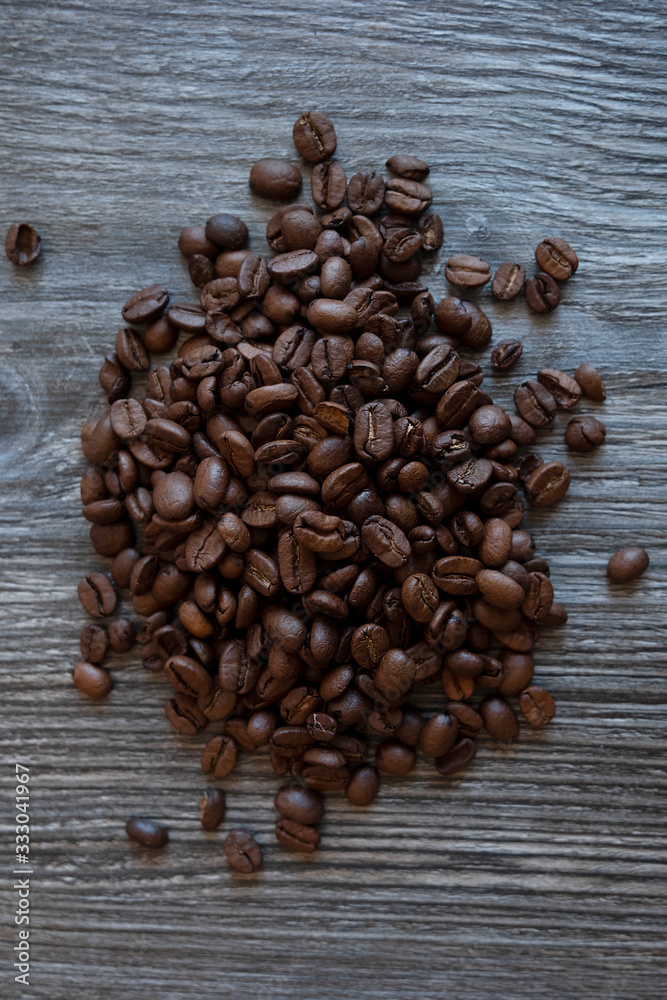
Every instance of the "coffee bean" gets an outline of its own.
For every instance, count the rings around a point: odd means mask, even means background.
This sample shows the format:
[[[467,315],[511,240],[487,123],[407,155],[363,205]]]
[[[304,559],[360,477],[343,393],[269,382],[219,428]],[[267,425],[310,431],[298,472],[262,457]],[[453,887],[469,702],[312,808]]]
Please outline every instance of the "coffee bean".
[[[531,505],[537,507],[549,507],[561,500],[569,488],[571,479],[569,471],[561,462],[548,462],[539,466],[529,477],[526,481],[524,487],[525,496]]]
[[[76,687],[84,694],[94,699],[100,699],[108,695],[112,687],[111,677],[106,669],[84,660],[77,663],[74,668],[73,675],[73,681]]]
[[[594,450],[605,442],[606,428],[602,422],[591,416],[574,417],[569,421],[565,435],[565,442],[570,449],[579,452],[589,452]]]
[[[635,545],[630,545],[617,550],[610,558],[607,565],[607,576],[613,583],[627,583],[639,578],[647,570],[649,563],[649,556],[643,548]]]
[[[476,754],[476,747],[475,742],[471,739],[466,737],[460,740],[446,753],[436,759],[435,764],[438,771],[447,777],[457,773],[467,767],[474,758]]]
[[[200,801],[200,820],[202,828],[206,831],[212,831],[218,828],[224,820],[226,808],[226,805],[224,792],[217,788],[209,787],[205,791]]]
[[[165,713],[169,722],[176,730],[184,735],[194,735],[207,725],[208,720],[199,707],[195,699],[179,693],[165,704]]]
[[[532,727],[543,727],[551,721],[556,713],[555,703],[551,695],[544,689],[536,686],[532,686],[525,689],[521,694],[519,700],[520,709],[526,720]]]
[[[101,573],[94,572],[82,578],[78,586],[78,593],[79,599],[87,613],[94,617],[102,617],[112,614],[116,607],[117,599],[115,591],[111,582],[107,576]]]
[[[548,273],[540,271],[526,281],[524,288],[525,297],[528,304],[534,311],[541,313],[549,312],[556,308],[560,301],[560,293],[555,281]]]
[[[169,299],[169,292],[165,287],[157,284],[145,288],[137,292],[130,297],[122,308],[122,317],[127,324],[142,324],[149,323],[159,318],[165,310]]]
[[[513,368],[520,358],[523,350],[523,346],[521,341],[510,340],[502,342],[495,346],[492,352],[491,357],[492,366],[496,369],[501,371]]]
[[[379,772],[389,775],[405,775],[414,769],[416,762],[416,754],[414,749],[396,741],[388,741],[378,745],[376,756],[376,767]]]
[[[578,266],[578,257],[570,245],[563,239],[559,237],[547,237],[536,247],[535,258],[539,268],[558,281],[566,280],[574,274]]]
[[[265,158],[256,162],[251,169],[249,181],[250,187],[254,194],[269,199],[281,201],[287,201],[295,197],[301,188],[302,178],[300,171],[287,161],[273,158]]]
[[[515,404],[522,418],[530,425],[536,427],[542,427],[553,421],[557,410],[556,402],[552,394],[538,381],[527,381],[518,386],[514,394]]]
[[[395,154],[386,161],[387,168],[393,173],[400,177],[416,181],[422,181],[428,176],[430,168],[424,161],[413,155]]]
[[[511,744],[517,740],[519,732],[518,720],[514,711],[505,699],[494,694],[482,701],[480,705],[480,712],[484,721],[484,725],[492,739],[505,744]]]
[[[153,849],[158,849],[166,846],[169,840],[169,832],[166,827],[146,819],[136,816],[131,816],[126,823],[126,831],[128,838],[145,847]]]
[[[235,829],[230,832],[225,840],[223,847],[229,867],[240,873],[247,874],[253,873],[261,867],[262,861],[262,851],[253,836],[243,829]]]
[[[282,786],[277,793],[274,799],[274,805],[277,811],[290,820],[305,825],[310,825],[320,822],[324,815],[324,804],[320,794],[313,790],[296,784]]]
[[[143,343],[137,332],[125,327],[118,332],[115,343],[116,355],[119,361],[127,370],[138,372],[146,371],[149,366],[149,356]]]
[[[227,251],[241,250],[248,240],[248,228],[240,218],[226,213],[221,213],[212,216],[207,220],[205,228],[206,239]]]
[[[477,257],[464,254],[460,254],[449,258],[445,265],[445,278],[451,283],[461,287],[474,288],[484,285],[491,279],[490,265]]]
[[[11,224],[6,235],[5,250],[7,258],[14,264],[20,266],[26,266],[34,264],[40,255],[42,247],[41,238],[35,229],[27,223]]]
[[[390,212],[394,212],[409,216],[421,215],[432,203],[432,193],[428,187],[416,180],[400,177],[391,179],[387,182],[384,202]]]
[[[584,363],[578,367],[575,373],[575,378],[581,387],[584,395],[588,398],[598,402],[603,402],[606,398],[606,392],[604,384],[598,371],[590,363]]]
[[[502,301],[508,301],[513,299],[520,293],[524,286],[526,279],[526,274],[525,269],[521,264],[509,262],[506,262],[500,265],[494,276],[491,289],[494,297]]]
[[[80,637],[80,649],[83,660],[96,664],[101,663],[105,656],[108,648],[109,638],[107,631],[103,626],[95,625],[88,625],[82,631]]]
[[[115,653],[126,653],[135,645],[137,632],[135,624],[129,619],[125,617],[120,617],[109,623],[109,638],[111,647]]]
[[[237,758],[237,745],[233,739],[227,736],[216,736],[209,741],[204,749],[201,759],[201,766],[204,773],[209,774],[218,779],[226,777],[234,768]]]
[[[347,189],[347,198],[348,204],[353,213],[368,216],[373,215],[381,208],[385,193],[385,184],[381,175],[373,172],[367,173],[361,172],[354,175],[349,181]]]
[[[307,853],[311,853],[315,851],[320,842],[319,833],[311,826],[287,818],[279,820],[275,827],[276,839],[284,846],[292,850]]]
[[[311,186],[313,199],[316,205],[324,211],[331,211],[339,207],[345,198],[347,187],[347,179],[343,167],[336,161],[325,161],[317,164],[313,169],[311,176]]]
[[[559,407],[563,409],[570,409],[577,403],[581,395],[581,388],[574,378],[557,369],[545,368],[538,371],[537,380],[548,389],[555,399]]]
[[[301,115],[294,125],[293,132],[294,143],[298,151],[303,158],[313,163],[318,164],[332,156],[335,152],[337,144],[335,129],[331,121],[325,113],[315,110]]]

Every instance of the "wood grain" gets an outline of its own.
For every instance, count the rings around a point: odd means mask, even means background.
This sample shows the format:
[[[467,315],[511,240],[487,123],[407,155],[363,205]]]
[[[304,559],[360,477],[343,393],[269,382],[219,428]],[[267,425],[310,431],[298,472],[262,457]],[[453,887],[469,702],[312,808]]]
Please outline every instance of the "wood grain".
[[[1,996],[62,1000],[233,998],[237,1000],[414,1000],[445,995],[461,1000],[554,1000],[573,997],[656,1000],[665,996],[665,550],[666,445],[664,8],[646,0],[543,6],[520,0],[469,3],[259,2],[5,3],[0,84],[0,228],[26,218],[41,232],[46,250],[35,269],[0,266],[2,379],[0,398],[0,662],[3,843],[13,838],[13,761],[21,759],[32,767],[33,959],[30,989],[16,989],[10,974],[14,929],[4,867]],[[105,705],[86,704],[69,683],[84,615],[76,599],[76,581],[94,561],[79,510],[79,426],[104,408],[96,380],[101,357],[112,345],[124,300],[137,287],[160,280],[180,299],[193,294],[175,243],[180,227],[227,208],[244,215],[257,248],[273,206],[251,196],[246,183],[252,161],[265,154],[295,158],[290,129],[301,110],[317,106],[332,114],[346,170],[379,169],[394,151],[414,152],[430,162],[435,206],[446,222],[446,243],[429,277],[436,298],[445,293],[442,263],[454,251],[531,263],[534,247],[545,234],[565,235],[582,261],[557,311],[546,319],[530,315],[522,300],[505,306],[480,293],[497,337],[519,336],[526,348],[516,373],[487,379],[498,402],[509,404],[513,385],[547,363],[570,370],[588,359],[601,369],[609,390],[601,415],[608,427],[607,445],[593,456],[567,456],[574,484],[559,509],[526,516],[571,621],[539,642],[537,676],[556,696],[560,714],[548,733],[530,733],[509,753],[486,744],[466,779],[444,781],[423,764],[406,781],[386,781],[376,807],[355,812],[333,797],[322,827],[323,849],[304,861],[274,845],[272,798],[276,784],[264,756],[244,757],[228,788],[228,828],[247,825],[265,846],[265,868],[255,880],[229,875],[220,850],[224,833],[202,835],[197,820],[200,739],[175,739],[161,713],[166,687],[128,656],[115,671],[116,689]],[[608,587],[603,568],[611,550],[630,540],[645,545],[652,558],[648,574],[633,587]],[[165,819],[173,832],[169,850],[151,858],[127,844],[122,827],[130,811]],[[540,454],[562,458],[564,420],[540,439]]]

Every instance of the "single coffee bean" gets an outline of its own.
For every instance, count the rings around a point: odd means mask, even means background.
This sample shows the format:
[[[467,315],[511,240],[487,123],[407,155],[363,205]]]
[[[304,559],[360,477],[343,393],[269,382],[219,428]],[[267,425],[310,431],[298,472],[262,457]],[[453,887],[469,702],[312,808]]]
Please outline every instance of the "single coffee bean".
[[[256,162],[251,169],[249,181],[250,187],[254,194],[269,199],[281,201],[287,201],[295,197],[302,185],[302,177],[300,171],[287,161],[273,158],[265,158]]]
[[[82,578],[78,586],[78,593],[79,599],[87,613],[95,617],[102,617],[112,614],[116,608],[117,598],[113,585],[105,574],[94,572]]]
[[[353,771],[345,791],[346,797],[351,804],[360,807],[367,807],[375,800],[380,788],[380,775],[377,769],[371,765],[365,764],[358,767]]]
[[[233,251],[243,249],[248,239],[248,228],[240,218],[226,213],[219,213],[209,218],[206,223],[205,234],[208,240],[227,251]]]
[[[438,250],[442,247],[444,239],[443,224],[439,215],[435,214],[427,214],[421,216],[418,223],[418,227],[423,237],[423,249],[428,252],[433,252]]]
[[[169,842],[169,832],[167,828],[151,821],[137,816],[131,816],[126,823],[126,831],[128,838],[145,847],[153,849],[158,849],[163,847]]]
[[[381,175],[373,172],[367,173],[361,172],[354,175],[348,183],[347,194],[348,205],[354,214],[367,216],[374,215],[381,208],[385,194],[385,184]]]
[[[455,744],[458,732],[458,720],[453,716],[446,713],[438,713],[427,720],[422,730],[418,749],[426,756],[431,757],[440,757],[449,751]]]
[[[540,427],[545,426],[553,421],[557,408],[556,401],[551,393],[538,381],[527,381],[518,386],[514,393],[514,401],[521,417],[529,424],[534,427]]]
[[[569,471],[561,462],[548,462],[539,466],[529,477],[526,481],[524,487],[525,496],[531,505],[537,507],[549,507],[561,500],[569,488],[571,479]]]
[[[580,416],[571,419],[568,424],[565,435],[565,442],[570,449],[579,452],[589,452],[594,450],[605,442],[606,429],[604,424],[593,416]]]
[[[522,342],[517,340],[508,340],[500,343],[494,347],[491,356],[492,365],[494,369],[502,371],[512,369],[520,358],[523,350]]]
[[[74,668],[73,675],[74,685],[84,694],[94,699],[100,699],[107,696],[113,686],[109,672],[103,668],[85,660],[77,663]]]
[[[292,850],[310,854],[315,851],[320,842],[320,835],[313,827],[288,818],[279,820],[275,827],[276,839],[284,846]]]
[[[581,387],[583,394],[588,398],[598,402],[603,402],[606,398],[606,392],[604,384],[598,371],[590,363],[584,363],[579,366],[575,372],[575,378]]]
[[[447,753],[435,759],[435,766],[440,773],[447,777],[457,773],[466,768],[476,755],[476,746],[474,740],[467,737],[459,740]]]
[[[126,653],[135,645],[137,632],[135,624],[129,619],[125,617],[119,617],[110,623],[109,628],[109,638],[111,647],[115,653]]]
[[[537,374],[538,381],[548,389],[555,399],[559,407],[563,409],[569,409],[576,405],[581,395],[581,388],[574,378],[557,369],[551,368],[543,368]]]
[[[624,547],[616,551],[610,558],[607,565],[607,576],[613,583],[628,583],[642,576],[649,564],[649,557],[645,550],[638,546],[633,545]]]
[[[82,630],[80,638],[80,649],[83,660],[96,664],[101,663],[105,656],[108,648],[109,638],[107,631],[103,626],[95,625],[88,625]]]
[[[567,280],[576,272],[579,263],[577,255],[569,244],[563,239],[559,237],[546,237],[537,247],[535,253],[536,262],[542,271],[559,281]]]
[[[464,254],[460,254],[449,258],[445,265],[445,278],[451,283],[460,287],[471,288],[479,287],[491,280],[491,273],[489,264],[477,257]]]
[[[532,686],[525,689],[519,697],[519,707],[527,722],[534,727],[542,727],[550,722],[556,714],[556,708],[552,696],[544,689],[536,686]]]
[[[432,194],[429,188],[419,181],[400,177],[391,179],[387,182],[384,201],[389,211],[403,215],[412,216],[420,215],[430,207],[432,200]]]
[[[115,343],[116,356],[125,369],[136,372],[148,371],[150,361],[145,346],[137,332],[125,327],[118,332]]]
[[[481,702],[479,709],[483,719],[485,727],[492,739],[505,744],[511,744],[517,740],[519,732],[518,720],[514,711],[505,699],[496,695],[492,695]]]
[[[262,861],[262,852],[254,837],[244,830],[236,829],[230,832],[224,842],[223,848],[229,867],[240,873],[247,874],[253,873],[261,867]]]
[[[26,266],[34,264],[40,255],[42,247],[41,238],[35,229],[27,223],[11,224],[6,235],[5,250],[7,258],[14,264],[20,266]]]
[[[525,268],[521,264],[509,262],[506,262],[500,265],[494,276],[491,289],[494,297],[502,301],[508,301],[513,299],[520,293],[524,286],[526,278]]]
[[[317,792],[309,788],[305,788],[296,784],[282,786],[276,794],[274,801],[274,805],[277,811],[289,819],[301,824],[310,825],[320,822],[324,815],[324,805],[321,795]]]
[[[372,515],[362,524],[361,531],[363,541],[370,550],[382,563],[393,568],[397,568],[403,565],[410,554],[411,546],[403,531],[393,522],[383,517],[376,515]]]
[[[209,774],[218,779],[226,777],[234,768],[237,758],[237,743],[230,737],[221,735],[212,738],[205,747],[201,758],[201,766],[204,773]]]
[[[422,181],[428,176],[430,169],[428,165],[422,160],[415,156],[402,154],[395,154],[386,161],[387,168],[393,173],[400,177],[417,181]]]
[[[378,771],[388,775],[405,775],[414,769],[416,762],[416,753],[414,749],[396,741],[388,741],[378,745],[376,756],[376,766]]]
[[[331,157],[335,153],[337,142],[334,126],[328,116],[322,112],[315,110],[301,115],[297,120],[293,128],[293,138],[295,146],[302,157],[312,163],[318,164]]]
[[[169,300],[169,292],[163,285],[152,285],[137,292],[130,297],[122,308],[122,317],[127,324],[142,324],[149,323],[159,318],[165,310]]]
[[[558,306],[560,299],[560,293],[557,285],[553,278],[547,273],[540,271],[526,281],[524,289],[526,301],[533,310],[540,313],[550,312]]]
[[[317,164],[313,169],[311,177],[311,185],[313,200],[318,207],[325,211],[331,211],[339,207],[345,198],[347,187],[347,179],[343,167],[336,161],[325,161]]]
[[[226,808],[225,796],[223,791],[214,787],[208,787],[200,800],[200,820],[202,828],[206,831],[212,831],[218,828],[224,820]]]

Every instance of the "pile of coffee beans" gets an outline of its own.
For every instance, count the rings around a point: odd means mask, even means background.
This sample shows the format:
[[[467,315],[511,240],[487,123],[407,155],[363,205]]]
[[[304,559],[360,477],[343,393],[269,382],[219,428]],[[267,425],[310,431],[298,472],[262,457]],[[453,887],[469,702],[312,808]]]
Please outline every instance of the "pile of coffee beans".
[[[239,217],[223,213],[181,231],[179,244],[200,301],[173,301],[160,283],[135,292],[122,307],[123,326],[99,373],[110,411],[82,429],[83,452],[90,463],[80,487],[94,551],[113,560],[110,576],[92,571],[78,586],[82,605],[96,619],[116,612],[116,588],[129,592],[134,611],[144,619],[138,631],[126,617],[84,628],[74,684],[92,698],[107,696],[112,680],[102,663],[109,647],[126,652],[138,638],[145,669],[165,675],[167,718],[177,732],[193,737],[210,726],[215,732],[203,740],[201,768],[212,782],[231,773],[240,753],[266,748],[276,775],[288,781],[275,796],[277,840],[287,848],[312,853],[319,843],[325,792],[344,792],[353,806],[368,806],[378,794],[382,775],[407,775],[421,753],[443,775],[454,775],[472,762],[481,730],[506,746],[519,737],[518,710],[530,726],[543,726],[555,716],[554,701],[534,680],[533,648],[542,625],[562,625],[567,618],[530,534],[521,527],[525,501],[542,509],[561,500],[571,478],[565,465],[525,453],[539,430],[585,395],[604,399],[602,379],[586,364],[573,376],[549,367],[515,389],[516,414],[497,406],[482,386],[483,370],[460,349],[481,350],[491,341],[491,323],[478,305],[451,295],[436,303],[421,278],[422,258],[443,246],[443,221],[430,211],[429,166],[415,156],[395,155],[386,162],[390,178],[371,171],[347,176],[337,159],[335,129],[325,113],[302,115],[293,128],[297,150],[312,167],[311,184],[315,206],[291,203],[302,187],[302,172],[287,160],[261,159],[249,172],[252,192],[288,203],[267,221],[268,254],[246,248],[249,230]],[[559,304],[558,284],[576,272],[577,256],[564,239],[548,238],[536,248],[539,272],[527,280],[523,265],[504,262],[493,276],[488,262],[462,253],[448,258],[444,275],[461,291],[491,282],[496,299],[511,300],[524,289],[529,306],[543,313]],[[225,840],[225,854],[232,868],[249,873],[261,865],[261,849],[248,833],[235,830]],[[604,441],[604,426],[586,415],[569,422],[567,443],[586,452]],[[203,829],[214,829],[224,820],[224,794],[211,785],[200,803]],[[493,350],[493,366],[509,369],[521,356],[521,343],[507,340]],[[128,823],[128,836],[150,847],[167,842],[159,827]],[[441,710],[427,718],[412,700],[425,686],[441,692]],[[177,356],[152,366],[150,355],[171,352],[179,341]]]

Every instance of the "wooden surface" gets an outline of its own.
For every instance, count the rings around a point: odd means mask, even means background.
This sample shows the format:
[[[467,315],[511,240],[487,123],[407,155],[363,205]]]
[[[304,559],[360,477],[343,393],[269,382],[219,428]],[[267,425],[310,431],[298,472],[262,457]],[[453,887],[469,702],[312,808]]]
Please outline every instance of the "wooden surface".
[[[33,876],[31,987],[22,990],[11,981],[14,899],[3,863],[1,996],[59,1000],[232,1000],[346,1000],[660,998],[665,997],[665,546],[666,448],[664,5],[645,0],[546,5],[526,2],[303,2],[2,2],[0,228],[26,218],[40,230],[46,247],[37,268],[20,270],[0,262],[2,389],[0,393],[1,570],[2,839],[13,840],[13,761],[31,765]],[[246,217],[257,249],[272,207],[250,196],[246,181],[252,161],[266,154],[296,158],[290,131],[297,114],[310,106],[328,110],[338,130],[340,158],[347,170],[380,169],[392,152],[414,152],[430,162],[434,204],[445,220],[446,240],[429,284],[438,299],[445,293],[442,262],[453,251],[531,263],[534,246],[545,234],[565,235],[582,263],[553,316],[530,316],[523,300],[506,306],[478,297],[494,323],[494,339],[519,335],[527,347],[515,375],[486,379],[497,401],[509,404],[512,385],[549,363],[571,371],[585,359],[599,366],[608,386],[606,446],[593,456],[567,456],[574,484],[558,509],[526,517],[571,617],[566,629],[542,634],[536,677],[555,694],[560,714],[548,733],[527,733],[510,753],[485,743],[466,778],[445,782],[423,763],[409,780],[386,781],[376,806],[356,813],[338,796],[328,806],[321,851],[306,860],[278,848],[272,836],[274,779],[264,756],[246,756],[228,781],[228,819],[221,833],[204,835],[198,828],[199,752],[205,738],[176,739],[161,713],[167,686],[127,656],[108,702],[92,706],[70,686],[83,618],[75,583],[95,563],[79,508],[79,426],[104,410],[96,373],[120,323],[119,309],[131,291],[157,280],[178,297],[193,297],[175,242],[180,227],[226,209]],[[265,849],[265,868],[254,880],[231,876],[220,853],[225,831],[237,824],[253,829]],[[627,541],[646,545],[652,565],[639,585],[609,588],[603,570],[610,551]],[[169,850],[151,857],[128,845],[122,828],[131,811],[163,818],[173,831]],[[538,446],[545,457],[563,458],[563,418]]]

